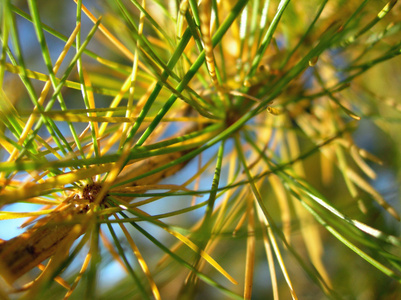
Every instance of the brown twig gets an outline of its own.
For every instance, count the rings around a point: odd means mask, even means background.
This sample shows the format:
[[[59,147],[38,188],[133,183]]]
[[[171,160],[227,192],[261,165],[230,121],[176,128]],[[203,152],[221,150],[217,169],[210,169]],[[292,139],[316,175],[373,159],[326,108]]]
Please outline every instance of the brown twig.
[[[0,241],[0,273],[9,284],[13,284],[20,277],[38,265],[43,261],[53,256],[58,248],[68,237],[74,226],[79,226],[77,238],[84,233],[88,222],[85,218],[90,211],[91,203],[96,196],[89,190],[87,185],[80,194],[75,193],[70,196],[57,207],[53,213],[38,221],[33,227],[22,234],[7,241]],[[133,178],[164,165],[168,162],[181,157],[191,150],[184,150],[153,157],[135,162],[128,166],[118,178],[116,182],[122,181]],[[140,193],[147,191],[146,185],[150,184],[154,184],[182,169],[188,161],[187,161],[163,170],[152,175],[130,183],[129,185],[144,186]],[[193,124],[185,128],[179,135],[187,134],[198,129],[199,124]]]

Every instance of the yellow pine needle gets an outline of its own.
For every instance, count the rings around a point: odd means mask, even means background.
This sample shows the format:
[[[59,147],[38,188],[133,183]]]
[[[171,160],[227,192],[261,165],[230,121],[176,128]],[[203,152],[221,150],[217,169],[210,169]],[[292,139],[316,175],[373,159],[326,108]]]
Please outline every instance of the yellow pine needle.
[[[175,237],[179,240],[186,245],[196,253],[200,253],[198,254],[204,259],[213,267],[231,282],[234,284],[238,284],[238,282],[230,275],[207,253],[203,250],[199,248],[199,247],[186,237],[178,232],[172,229],[162,221],[158,220],[158,222],[165,231],[166,231]],[[143,211],[137,208],[136,207],[135,211],[142,215],[149,217],[150,215]]]
[[[125,168],[123,174],[120,175],[115,183],[120,183],[128,180],[144,173],[148,171],[150,167],[157,168],[155,167],[165,165],[167,161],[172,161],[177,159],[183,156],[187,151],[175,151],[167,154],[155,156],[138,164],[133,164]],[[169,175],[174,173],[178,170],[182,168],[182,164],[178,164],[169,168],[163,172],[159,172],[151,176],[140,179],[137,183],[142,185],[151,184]],[[209,132],[188,141],[185,141],[175,144],[175,146],[195,145],[200,144],[214,136],[217,132]],[[185,134],[185,132],[192,132],[194,127],[187,127],[183,134],[182,132],[180,135]],[[128,183],[124,185],[132,185]]]
[[[347,149],[348,149],[354,146],[356,147],[358,155],[362,157],[380,165],[384,164],[383,163],[382,160],[377,157],[364,149],[358,147],[351,141],[343,138],[339,138],[335,140],[342,145]]]
[[[45,148],[58,159],[61,160],[62,160],[62,156],[54,149],[49,145],[48,141],[43,140],[40,136],[37,135],[36,137],[37,143],[41,146]]]
[[[17,189],[9,189],[3,190],[2,197],[3,203],[11,203],[20,200],[27,199],[38,196],[46,191],[68,184],[84,179],[93,177],[98,174],[104,173],[111,170],[112,166],[111,164],[100,166],[94,166],[88,169],[83,169],[75,170],[71,172],[51,177],[40,183],[28,183],[22,186]]]
[[[126,159],[130,152],[133,140],[125,145],[117,162],[113,164],[112,168],[111,168],[103,185],[94,202],[99,204],[102,198],[103,199],[109,189],[125,166]],[[180,157],[182,154],[182,152],[175,152],[166,156],[169,158],[174,159],[174,157],[178,155]],[[157,179],[153,176],[152,178],[148,178],[147,180],[152,180],[154,183]],[[148,160],[148,165],[147,167],[146,162],[144,166],[146,169],[149,165],[150,160]],[[132,173],[128,175],[132,178],[133,174]],[[174,168],[170,168],[169,171],[171,172]],[[160,176],[165,176],[166,174],[164,173]],[[119,180],[125,180],[120,177]],[[158,157],[159,161],[162,157]],[[185,141],[180,144],[185,144]],[[155,168],[155,165],[150,164]],[[157,162],[157,157],[156,160]],[[180,166],[175,166],[178,167]]]
[[[212,232],[216,233],[223,232],[227,232],[231,226],[232,222],[233,224],[233,219],[239,214],[235,211],[230,212],[226,215],[231,216],[226,219],[222,219],[221,222],[217,222],[217,219],[212,231]],[[212,252],[219,245],[218,243],[220,239],[218,235],[215,236],[217,237],[213,237],[210,241],[209,239],[208,243],[205,248],[205,251]],[[222,209],[223,210],[223,214],[225,213],[226,207],[227,202],[229,198],[226,198],[223,203],[220,204],[218,208],[216,208],[217,213],[218,211],[220,214]],[[202,270],[206,263],[204,260],[200,262],[198,271]],[[242,204],[242,199],[246,198],[246,196],[240,197],[242,196],[238,197],[237,204],[239,202]],[[236,207],[237,211],[242,209],[241,205],[236,205]]]
[[[132,123],[136,121],[138,117],[117,117],[97,116],[92,112],[87,114],[91,114],[90,116],[80,115],[75,113],[64,111],[66,112],[53,112],[55,111],[43,113],[54,121],[86,122],[93,122],[116,123]],[[214,122],[201,117],[172,117],[170,118],[163,118],[160,122],[188,122],[207,123]],[[154,119],[151,117],[145,117],[144,122],[149,123]],[[121,139],[121,132],[118,137]]]
[[[356,145],[352,145],[350,149],[350,153],[355,162],[366,175],[372,179],[374,179],[376,178],[376,174],[372,168],[364,161],[360,154],[359,149]]]
[[[10,179],[11,178],[4,179],[6,178],[0,178],[0,186],[8,186],[6,185],[13,187],[17,187],[21,185],[21,181],[17,180],[13,180],[12,178]]]
[[[262,230],[264,248],[265,248],[266,255],[269,267],[269,271],[272,284],[273,296],[274,300],[279,300],[278,285],[276,273],[274,259],[267,232],[266,230]],[[265,227],[268,228],[266,223],[265,222],[265,218],[263,217],[263,213],[260,208],[261,207],[257,206],[257,212],[258,218],[261,224],[264,224]]]
[[[133,111],[128,106],[127,109],[127,113],[129,110],[132,114],[128,116],[130,117],[133,116],[138,115],[143,108],[152,92],[154,89],[157,83],[157,81],[153,81],[149,86],[146,92],[139,100],[136,104],[135,106],[135,110]],[[110,139],[108,145],[106,145],[102,151],[102,153],[106,153],[111,146],[116,142],[118,141],[121,149],[122,141],[126,139],[125,138],[126,136],[123,131],[124,129],[120,132],[121,131],[116,131]],[[145,116],[145,120],[149,120],[150,118]],[[134,90],[130,89],[130,93]],[[127,127],[127,131],[128,129],[130,127]],[[121,136],[123,137],[121,140]],[[141,126],[140,129],[138,130],[141,130]],[[142,126],[144,126],[143,123]],[[135,59],[134,62],[135,64]],[[131,75],[132,77],[132,72]]]
[[[216,229],[225,226],[223,225],[229,226],[227,225],[231,223],[229,221],[225,222],[224,218],[224,214],[226,210],[227,201],[229,200],[229,195],[235,192],[235,189],[230,189],[225,194],[225,198],[216,210],[219,214],[217,218],[212,232],[217,232],[221,229]],[[182,246],[182,242],[179,241],[169,249],[173,252],[175,252]],[[231,174],[229,177],[231,180],[235,171],[235,164],[229,164],[230,168],[229,174]],[[158,261],[158,266],[162,265],[170,256],[166,254]],[[197,224],[194,225],[191,229],[192,232],[196,232],[196,231],[200,226],[202,222],[200,219]],[[203,173],[208,165],[214,160],[213,156],[204,167],[197,172],[199,173]],[[188,185],[191,182],[196,178],[197,174],[190,178],[190,181],[185,182],[184,185]],[[235,156],[231,154],[231,161],[235,163],[236,159]],[[203,263],[201,262],[200,266],[203,266]],[[242,192],[245,190],[241,190],[241,194]],[[234,215],[236,214],[232,214],[232,216]]]
[[[358,192],[356,187],[354,183],[346,174],[348,167],[344,153],[342,148],[337,144],[338,145],[334,145],[337,158],[338,164],[340,171],[344,174],[343,178],[350,193],[353,198],[357,198],[358,196]]]
[[[256,102],[261,102],[261,100],[248,94],[233,90],[232,91],[228,90],[227,91],[228,93],[235,96],[239,96],[252,100]]]
[[[60,203],[60,201],[58,200],[54,200],[46,198],[36,197],[29,199],[29,203],[32,204],[46,205],[50,206],[59,205]]]
[[[0,137],[0,146],[9,153],[11,154],[15,148],[14,146],[1,136]]]
[[[120,50],[129,60],[133,61],[134,57],[132,53],[111,33],[103,24],[99,24],[99,30],[108,38],[110,42],[116,46],[118,50]],[[91,21],[95,24],[98,20],[82,3],[81,9]],[[77,0],[74,0],[75,3],[77,3]]]
[[[54,277],[54,281],[61,285],[63,287],[68,290],[69,289],[71,288],[69,284],[64,279],[59,276]],[[35,281],[39,279],[37,277],[36,279],[30,282],[23,285],[22,287],[15,290],[16,292],[20,292],[25,291],[31,288]],[[46,267],[42,264],[39,264],[37,267],[39,270],[44,271]],[[1,299],[3,299],[2,297]]]
[[[272,246],[278,262],[279,264],[291,294],[292,298],[292,299],[297,300],[298,298],[297,297],[290,278],[287,271],[285,264],[273,233],[268,221],[266,217],[263,212],[262,219],[263,217],[263,219],[268,232],[268,236],[270,240],[270,243]],[[261,199],[260,193],[259,192],[255,185],[256,190],[254,190],[256,200],[257,198]],[[258,207],[262,210],[258,201],[257,203]]]
[[[198,253],[204,259],[213,267],[233,284],[238,284],[238,282],[230,275],[207,253],[187,238],[181,234],[177,232],[166,227],[165,230],[174,236],[185,244],[195,252]]]
[[[88,100],[89,108],[91,109],[95,109],[95,100],[94,95],[92,89],[92,85],[89,77],[85,69],[86,68],[82,68],[82,72],[85,86],[86,88]],[[99,129],[98,124],[97,122],[93,122],[92,124],[95,137],[96,141],[98,140],[99,136]],[[96,117],[96,113],[92,112],[88,112],[88,117]],[[92,151],[88,151],[86,158],[87,156],[87,158],[91,157],[92,153]],[[68,121],[72,122],[72,120],[68,118]],[[98,156],[101,153],[97,153]],[[99,147],[100,149],[100,144]]]
[[[130,70],[131,68],[126,65],[120,64],[116,62],[108,60],[102,57],[98,56],[96,57],[96,61],[100,63],[100,64],[105,66],[111,69],[117,69],[126,72],[130,72]]]
[[[128,207],[130,208],[137,207],[150,203],[154,202],[162,198],[164,196],[159,196],[157,197],[152,197],[145,200],[139,201],[137,201],[131,204],[123,205],[123,207]],[[202,197],[202,195],[194,195],[194,197]],[[141,194],[144,190],[145,189],[141,188],[140,192]],[[119,197],[120,201],[122,201],[122,199],[123,198]],[[172,215],[174,215],[174,212],[169,213]],[[169,214],[163,214],[166,216]],[[114,193],[114,188],[113,191]],[[172,191],[167,191],[170,192]],[[117,209],[120,210],[122,209]]]
[[[251,299],[253,283],[255,262],[255,225],[253,204],[252,197],[247,197],[247,208],[246,213],[248,221],[247,228],[247,242],[246,247],[245,270],[244,294],[244,299]]]
[[[130,152],[133,140],[125,145],[123,149],[117,162],[112,164],[106,179],[102,185],[101,189],[97,195],[95,201],[94,199],[95,204],[99,204],[101,200],[102,200],[109,190],[111,186],[117,178],[117,177],[123,169],[127,158]],[[168,154],[166,158],[171,158],[172,161],[176,156],[180,156],[184,154],[181,152],[173,152],[175,153]],[[161,178],[156,179],[154,175],[153,177],[146,179],[149,180],[153,182]],[[166,160],[160,160],[162,157],[156,157],[156,162],[158,158],[160,162],[162,163]],[[146,168],[148,167],[151,160],[147,160],[148,165],[145,163],[144,167]],[[170,168],[168,172],[175,172],[174,168]],[[161,176],[167,176],[163,172]],[[181,142],[182,145],[186,144],[185,142]],[[180,166],[175,166],[176,168],[180,168]],[[150,164],[151,166],[155,167],[155,165]],[[132,179],[132,172],[130,175]],[[119,179],[121,182],[121,177]],[[192,140],[196,140],[196,138]],[[205,135],[208,136],[208,134]],[[205,137],[200,137],[203,138]],[[160,172],[159,175],[160,177]]]
[[[272,119],[272,124],[271,122],[273,128],[277,126],[278,126],[277,134],[274,134],[268,146],[271,151],[276,151],[277,148],[281,142],[279,141],[282,141],[283,133],[281,129],[279,124],[281,123],[280,121],[283,116],[284,115],[281,115],[277,117],[279,118],[270,118],[268,119]],[[282,153],[283,157],[283,159],[288,159],[288,155],[285,154],[287,153]]]
[[[45,74],[36,71],[28,70],[30,69],[25,69],[27,76],[30,78],[45,82],[45,81],[49,80],[49,76]],[[15,66],[10,63],[6,62],[4,64],[4,69],[9,72],[11,73],[18,74],[23,74],[24,72],[23,68],[20,66]]]
[[[238,210],[242,210],[242,205],[238,204],[244,202],[241,200],[247,197],[245,196],[239,196],[237,202],[237,206],[236,204],[231,212],[227,213],[228,217],[227,219],[222,218],[220,221],[219,217],[226,213],[226,208],[227,202],[229,198],[228,197],[216,208],[216,212],[220,212],[215,223],[212,230],[216,235],[209,240],[205,248],[205,251],[212,252],[219,245],[220,237],[216,233],[222,232],[228,232],[234,220],[238,214]],[[206,263],[204,260],[200,262],[198,270],[201,271],[204,267]],[[242,192],[245,190],[241,190],[241,194],[247,194],[245,193]],[[197,228],[193,228],[193,232],[197,230]]]
[[[185,16],[188,10],[188,0],[181,0],[181,2],[179,6],[179,11],[177,19],[176,31],[177,37],[180,39],[182,37],[182,33],[184,29],[185,22]]]
[[[132,237],[125,227],[124,224],[119,223],[119,225],[123,232],[127,240],[131,247],[133,252],[137,259],[139,264],[143,271],[150,285],[151,290],[155,299],[160,300],[161,296],[156,284],[153,279],[149,269],[146,262],[141,254]],[[115,219],[119,219],[117,215],[114,214]]]
[[[25,69],[28,78],[36,79],[43,82],[47,82],[51,78],[47,75],[36,71],[28,70],[30,69]],[[98,87],[93,87],[87,89],[93,91],[97,91],[97,93],[106,95],[111,96],[115,96],[116,92],[114,89],[110,88],[97,86]],[[6,62],[4,65],[6,71],[16,74],[23,74],[23,69],[19,66],[14,66]],[[65,87],[77,90],[81,90],[81,83],[79,82],[69,80],[65,80],[64,87]],[[115,66],[111,62],[105,66]],[[55,79],[57,83],[61,79],[57,77]],[[147,80],[151,80],[153,78],[146,77]],[[123,66],[118,65],[119,68],[123,68]],[[92,74],[92,78],[96,75]],[[129,70],[126,71],[129,72]]]
[[[36,215],[29,217],[25,222],[20,225],[20,228],[24,228],[30,225],[36,220],[37,220],[40,215]],[[40,209],[40,211],[44,211],[48,210],[48,212],[49,214],[53,212],[55,210],[57,210],[57,208],[51,209],[51,210],[49,209],[55,205],[47,205],[46,206]],[[60,204],[59,201],[56,205],[58,205]],[[33,202],[29,201],[30,204]]]
[[[126,113],[126,117],[130,117],[132,114],[134,109],[133,104],[135,89],[136,80],[138,71],[138,56],[139,58],[138,52],[141,45],[140,46],[140,41],[138,38],[135,50],[134,55],[133,65],[131,75],[131,81],[129,91],[129,96],[128,100]],[[145,17],[145,15],[141,11],[138,29],[138,35],[141,36],[143,32],[144,23]],[[127,131],[131,127],[127,124],[124,124],[122,136],[123,137],[120,142],[120,149],[123,144],[124,144]],[[146,1],[142,1],[142,5],[143,9],[145,9]]]
[[[56,276],[54,279],[54,281],[55,281],[59,284],[66,289],[70,289],[71,288],[67,281],[66,281],[62,278],[60,276]],[[38,266],[39,270],[44,271],[46,267],[42,264],[39,264]]]
[[[90,126],[87,126],[81,133],[79,136],[80,141],[81,140],[85,138],[87,138],[89,130],[90,130]],[[82,147],[82,151],[94,151],[89,149],[93,147],[93,142],[90,142]],[[108,134],[103,134],[105,135],[99,136],[99,138],[97,140],[98,143],[103,140],[107,139],[109,137]],[[76,148],[77,145],[75,143],[71,145],[72,150],[73,149]],[[79,155],[78,151],[76,151],[76,155]],[[102,150],[104,148],[103,146]]]
[[[48,170],[41,172],[35,170],[33,171],[29,171],[29,175],[31,176],[33,180],[31,181],[38,182],[43,182],[45,177],[48,176],[49,172]],[[26,182],[29,181],[28,179],[24,181]]]
[[[243,203],[242,199],[246,197],[245,195],[247,192],[243,189],[242,189],[236,203],[233,207],[232,211],[227,213],[228,217],[227,219],[224,219],[224,214],[226,210],[227,201],[230,199],[227,195],[226,199],[215,209],[219,214],[219,215],[212,231],[216,233],[228,231],[231,226],[239,213],[239,211],[242,211]],[[219,237],[217,235],[208,241],[204,251],[211,252],[218,246]],[[171,251],[176,252],[183,244],[180,240],[175,245],[171,247]],[[191,232],[196,232],[201,225],[202,221],[201,220],[191,228]],[[169,257],[166,253],[158,263],[158,266],[162,265]],[[198,271],[202,270],[207,262],[204,260],[202,260],[199,265]],[[231,189],[231,193],[235,193],[235,189]],[[234,160],[236,159],[234,155],[231,156]]]
[[[128,91],[131,86],[131,76],[129,76],[124,82],[120,89],[120,90],[113,100],[109,107],[111,108],[115,108],[117,107],[124,96],[124,94]],[[102,135],[103,135],[108,123],[103,123],[100,128],[99,130],[99,134]],[[112,113],[114,112],[110,111],[106,113],[106,117],[110,117],[114,114]]]
[[[246,215],[244,212],[241,217],[237,224],[232,233],[232,236],[235,237],[237,233],[243,225],[246,219]]]
[[[108,137],[107,141],[103,144],[102,143],[101,155],[107,154],[110,149],[117,143],[121,140],[122,132],[121,127],[120,129],[116,129],[112,135],[113,136]]]
[[[16,219],[19,218],[35,217],[43,215],[46,215],[52,212],[54,210],[52,209],[47,209],[49,210],[45,210],[30,212],[20,212],[4,211],[0,211],[0,220]]]
[[[273,174],[268,177],[268,178],[275,194],[278,203],[280,208],[281,216],[281,221],[283,225],[283,233],[287,241],[290,241],[291,235],[291,215],[290,208],[286,191],[282,183],[277,175]]]
[[[322,258],[324,250],[323,243],[313,216],[307,211],[305,209],[299,201],[293,197],[294,201],[293,201],[296,212],[297,218],[300,223],[300,228],[303,239],[305,243],[306,249],[312,262],[316,269],[322,277],[324,281],[329,287],[332,285],[327,271],[323,263]],[[326,288],[326,285],[323,286]],[[302,197],[302,195],[299,196]]]
[[[82,277],[88,266],[92,256],[91,253],[88,253],[85,258],[79,273],[75,278],[73,284],[69,288],[67,292],[64,297],[64,300],[66,300],[70,297],[72,293],[75,289]]]
[[[74,40],[80,29],[80,24],[79,22],[71,34],[65,45],[56,62],[53,68],[54,75],[58,72],[60,66],[64,60],[67,53],[74,41]],[[18,144],[21,145],[26,139],[36,119],[36,114],[39,108],[35,107],[22,132],[18,141]],[[51,86],[51,81],[49,76],[43,88],[38,100],[39,105],[42,105],[48,93]],[[13,161],[18,153],[17,147],[15,149],[7,161]]]
[[[288,143],[288,147],[291,157],[291,159],[295,159],[301,155],[298,140],[295,131],[294,131],[289,130],[286,135]],[[295,162],[292,166],[296,174],[300,177],[305,178],[305,172],[302,160],[298,160],[300,161]]]
[[[130,50],[123,45],[103,24],[99,24],[99,29],[112,44],[122,53],[126,56],[129,60],[134,61],[134,56]],[[82,4],[81,9],[93,23],[94,24],[99,20]],[[152,74],[152,72],[140,61],[138,61],[139,66],[150,74]],[[109,62],[101,58],[96,59],[101,63],[105,63],[107,65],[112,65],[116,63],[110,62]],[[75,3],[77,3],[77,0],[74,0]]]
[[[150,36],[147,36],[148,41],[153,45],[160,48],[165,49],[170,46],[166,43],[166,42],[158,38]]]
[[[265,137],[264,142],[264,146],[261,152],[262,153],[266,153],[269,147],[269,143],[272,137],[273,131],[272,126],[269,124],[271,119],[267,118],[265,118],[265,120],[266,126],[261,134],[261,136]],[[262,159],[262,155],[260,153],[257,158],[249,164],[248,168],[251,169],[252,169],[259,164],[257,163]],[[273,152],[274,147],[271,147],[271,148]]]
[[[320,155],[321,175],[323,184],[327,186],[331,183],[332,183],[333,177],[333,166],[334,154],[332,150],[332,148],[326,147],[322,149],[321,150]]]
[[[116,262],[118,262],[118,263],[127,274],[128,272],[127,268],[126,266],[122,260],[121,257],[114,248],[112,244],[109,240],[104,234],[103,231],[100,231],[100,235],[102,242],[105,247],[109,252]]]
[[[292,297],[292,299],[297,300],[298,298],[296,294],[293,286],[285,266],[285,264],[282,257],[276,241],[273,233],[270,226],[269,227],[267,223],[267,229],[271,244],[272,245],[278,261],[283,273],[284,277],[286,281]]]
[[[27,77],[33,79],[40,80],[38,81],[46,82],[51,79],[48,75],[36,71],[28,70],[30,69],[25,69]],[[21,66],[14,66],[9,63],[5,62],[4,65],[5,70],[11,73],[18,74],[24,74],[23,70]],[[73,81],[69,80],[64,81],[64,86],[70,88],[78,90],[80,90],[80,83],[78,82]],[[56,82],[59,82],[60,80],[61,79],[56,77]],[[107,89],[101,89],[100,87],[99,91],[104,91]]]
[[[256,202],[257,207],[259,207],[263,212],[263,217],[265,225],[268,230],[269,238],[279,264],[293,299],[298,299],[295,293],[294,289],[287,271],[286,267],[275,238],[270,226],[267,218],[268,212],[263,206],[262,208],[263,202],[262,197],[260,193],[258,188],[253,180],[254,177],[246,164],[245,158],[238,136],[235,141],[238,154],[242,157],[241,159],[243,162],[244,168],[247,174],[248,179],[249,179],[252,190],[253,195]]]
[[[359,151],[358,152],[361,157],[368,159],[371,161],[376,163],[380,165],[384,165],[383,164],[382,160],[377,157],[374,155],[363,149],[359,149]]]
[[[354,171],[352,169],[348,168],[346,172],[346,175],[357,185],[362,189],[372,196],[375,201],[381,206],[391,215],[397,220],[400,221],[400,217],[394,208],[384,200],[382,196],[366,181]]]
[[[124,164],[130,152],[131,144],[132,143],[127,143],[123,150],[122,151],[117,162],[113,163],[111,168],[109,172],[106,176],[107,176],[106,180],[103,183],[100,190],[96,196],[95,200],[94,201],[95,204],[99,205],[103,198],[105,197],[109,190],[111,186],[112,185],[119,174],[124,167]]]

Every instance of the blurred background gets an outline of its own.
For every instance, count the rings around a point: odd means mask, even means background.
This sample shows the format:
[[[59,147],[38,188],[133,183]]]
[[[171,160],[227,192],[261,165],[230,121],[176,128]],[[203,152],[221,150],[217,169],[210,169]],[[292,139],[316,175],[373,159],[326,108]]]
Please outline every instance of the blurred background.
[[[401,57],[399,56],[379,64],[356,79],[356,86],[362,86],[367,88],[358,94],[356,89],[347,95],[356,99],[349,99],[358,109],[362,108],[363,116],[358,125],[353,137],[357,146],[370,152],[381,160],[383,164],[368,163],[378,176],[370,181],[371,185],[401,214],[400,195],[400,187],[401,105],[401,91],[400,87],[401,69]],[[386,276],[343,245],[316,222],[311,222],[311,230],[318,230],[324,243],[323,261],[335,291],[346,299],[401,299],[400,283]],[[325,185],[320,166],[320,158],[318,154],[307,157],[304,162],[308,180],[317,190],[332,201],[340,211],[387,233],[400,236],[400,223],[387,215],[380,206],[369,200],[369,194],[361,194],[368,211],[364,215],[353,201],[338,170],[333,170],[331,185]],[[132,299],[136,297],[130,289],[132,283],[120,266],[110,257],[102,261],[99,283],[99,299]],[[246,232],[240,230],[234,237],[231,231],[226,233],[225,242],[213,252],[213,257],[224,266],[228,266],[239,282],[243,282],[244,270],[243,262],[246,251]],[[76,4],[72,1],[38,1],[42,21],[47,25],[68,36],[75,26]],[[16,16],[24,58],[28,69],[43,73],[47,73],[32,24],[23,18]],[[284,257],[296,291],[300,299],[326,299],[321,290],[315,286],[289,253],[284,251]],[[266,261],[260,233],[256,245],[258,249],[256,258],[254,291],[252,299],[271,299],[272,290],[268,265]],[[3,89],[20,113],[28,112],[34,108],[17,74],[5,72]],[[173,264],[158,275],[163,299],[175,299],[178,289],[186,275]],[[104,38],[98,33],[87,48],[111,60],[130,65],[119,53],[113,51],[111,47],[103,47]],[[182,203],[189,203],[192,197],[172,198],[162,206],[159,201],[145,207],[148,213],[157,214],[178,209]],[[7,240],[25,231],[19,227],[24,220],[6,220],[0,222],[0,238]],[[147,262],[154,267],[161,257],[160,251],[139,233],[133,231],[132,235],[142,249],[146,249],[147,257],[154,257],[154,261]],[[290,229],[293,246],[306,257],[304,241],[299,226],[309,226],[293,218]],[[166,220],[187,229],[204,214],[204,207],[196,211]],[[107,6],[103,1],[92,0],[82,2],[95,14],[104,16],[105,23],[112,24],[112,16],[108,15]],[[66,89],[63,95],[69,108],[84,108],[80,90]],[[190,163],[179,173],[163,181],[163,183],[180,183],[193,174],[197,161]],[[54,62],[65,44],[52,35],[44,33]],[[226,299],[222,295],[201,282],[197,299]],[[271,203],[269,210],[272,215],[279,214],[280,209],[275,201],[271,187],[266,181],[266,189],[262,191],[267,203]],[[145,228],[166,245],[173,245],[175,240],[150,224],[143,224]],[[283,277],[279,279],[281,299],[290,299],[290,293]],[[213,169],[202,175],[199,186],[210,187],[213,174]],[[30,211],[29,204],[20,203],[7,206],[7,211]],[[96,95],[96,107],[107,107],[112,97]],[[401,19],[401,7],[397,4],[393,11],[393,23],[399,26]],[[87,18],[82,17],[82,34],[86,36],[93,24]],[[13,1],[14,5],[27,13],[29,12],[26,1]],[[90,71],[96,73],[96,66],[91,58],[85,57],[86,63]],[[84,288],[81,284],[71,299],[81,299]],[[48,292],[50,298],[63,288],[54,285]],[[204,153],[205,161],[216,152],[216,147]],[[341,52],[338,56],[339,65],[348,59]],[[43,85],[42,82],[33,80],[34,85],[39,92]],[[85,124],[75,123],[77,130],[83,131]],[[7,159],[6,152],[0,152],[1,162]],[[400,249],[391,249],[395,255],[401,257]],[[290,14],[283,17],[283,23],[290,22]],[[68,129],[60,126],[61,131],[68,136]],[[196,203],[207,200],[207,196],[202,196]],[[391,38],[401,40],[400,32]],[[66,61],[73,56],[74,52],[70,50]],[[346,5],[346,1],[337,1],[339,6]],[[192,253],[183,251],[182,256],[190,256]],[[386,1],[378,1],[377,6],[383,6]],[[243,289],[240,285],[236,292],[240,294]],[[226,285],[225,279],[215,276],[221,279],[221,284]],[[308,7],[313,6],[305,1],[301,1]],[[66,66],[63,65],[60,70],[61,75]],[[99,69],[99,81],[103,75]],[[216,271],[208,269],[211,275]],[[301,145],[307,149],[309,144]],[[171,281],[172,274],[177,277]]]

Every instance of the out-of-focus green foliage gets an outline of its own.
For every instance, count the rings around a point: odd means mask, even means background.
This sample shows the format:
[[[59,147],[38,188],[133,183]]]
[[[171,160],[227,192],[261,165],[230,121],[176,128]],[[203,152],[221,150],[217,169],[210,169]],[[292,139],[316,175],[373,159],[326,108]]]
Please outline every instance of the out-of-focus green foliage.
[[[399,219],[400,139],[398,135],[401,109],[399,88],[401,41],[401,7],[397,1],[264,1],[258,0],[218,1],[214,0],[190,1],[133,0],[25,2],[5,0],[0,3],[1,14],[0,105],[0,238],[4,238],[0,244],[0,295],[6,299],[83,299],[325,299],[395,299],[400,297],[401,268]],[[11,231],[15,223],[23,228],[23,233]]]

